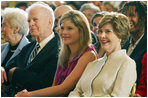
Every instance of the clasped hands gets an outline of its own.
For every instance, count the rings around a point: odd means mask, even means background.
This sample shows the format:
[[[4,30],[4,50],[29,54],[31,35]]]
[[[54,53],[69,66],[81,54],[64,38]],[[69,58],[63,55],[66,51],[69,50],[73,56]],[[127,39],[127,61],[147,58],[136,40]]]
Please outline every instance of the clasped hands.
[[[4,68],[2,66],[1,69],[1,85],[5,82],[7,82],[7,76]]]
[[[13,72],[15,71],[16,67],[15,67],[11,69],[10,70],[8,74],[9,74],[9,76],[7,79],[7,77],[5,69],[2,67],[1,68],[1,88],[2,92],[5,91],[6,87],[5,89],[5,85],[3,85],[4,82],[8,82],[8,79],[9,78],[9,81],[13,80],[12,79]]]
[[[1,84],[3,84],[3,83],[8,81],[6,73],[4,68],[2,66],[1,68]],[[16,68],[17,67],[12,67],[14,68],[10,69],[8,74],[10,74],[8,76],[10,77],[8,77],[10,82],[11,82],[13,74]]]

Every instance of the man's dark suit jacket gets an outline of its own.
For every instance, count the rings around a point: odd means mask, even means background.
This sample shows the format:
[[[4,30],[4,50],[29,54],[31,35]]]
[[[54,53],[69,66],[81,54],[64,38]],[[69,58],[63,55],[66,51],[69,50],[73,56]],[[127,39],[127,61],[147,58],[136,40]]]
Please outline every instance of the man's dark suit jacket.
[[[30,91],[33,90],[44,88],[52,85],[57,66],[58,57],[60,42],[60,38],[58,34],[56,33],[55,32],[55,37],[46,44],[44,48],[43,48],[33,60],[30,64],[31,64],[30,67],[26,67],[27,65],[28,59],[30,55],[32,50],[34,47],[36,43],[36,41],[32,42],[23,48],[19,55],[16,58],[14,63],[10,65],[12,67],[6,68],[7,71],[11,68],[15,66],[18,68],[13,72],[12,82],[13,86],[18,87],[22,89],[26,89]]]
[[[134,61],[135,59],[136,64],[137,76],[137,82],[136,80],[137,86],[138,86],[140,78],[142,67],[142,61],[141,61],[143,56],[146,51],[147,53],[147,34],[146,32],[142,38],[133,51],[130,56]],[[128,50],[129,44],[130,41],[128,41],[123,48],[127,50]]]

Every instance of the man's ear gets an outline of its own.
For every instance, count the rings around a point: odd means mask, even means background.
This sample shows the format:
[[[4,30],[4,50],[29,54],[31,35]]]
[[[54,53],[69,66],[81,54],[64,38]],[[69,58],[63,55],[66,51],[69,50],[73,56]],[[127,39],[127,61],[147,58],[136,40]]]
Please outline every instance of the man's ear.
[[[52,20],[50,18],[48,24],[50,27],[52,24]]]

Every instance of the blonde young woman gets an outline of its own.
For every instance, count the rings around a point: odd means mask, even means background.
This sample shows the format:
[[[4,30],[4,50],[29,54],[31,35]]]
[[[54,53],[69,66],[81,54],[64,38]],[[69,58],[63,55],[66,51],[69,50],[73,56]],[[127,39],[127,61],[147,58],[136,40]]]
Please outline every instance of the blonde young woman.
[[[125,15],[117,13],[109,13],[103,17],[99,24],[98,33],[99,39],[101,46],[106,52],[106,53],[103,57],[88,64],[74,91],[71,92],[69,96],[86,97],[128,97],[132,88],[132,87],[136,80],[136,66],[135,61],[130,58],[126,53],[126,50],[122,50],[121,48],[129,38],[130,24],[128,19]]]
[[[94,48],[90,43],[91,43],[90,30],[89,24],[85,16],[81,12],[77,11],[69,11],[61,17],[60,22],[60,31],[62,35],[63,39],[62,39],[63,44],[59,55],[58,67],[55,76],[55,82],[52,84],[55,84],[51,87],[46,88],[34,91],[29,92],[26,90],[24,90],[16,95],[18,97],[22,96],[26,97],[29,96],[27,97],[39,96],[37,97],[46,96],[67,96],[71,90],[73,90],[75,86],[82,74],[88,63],[92,61],[97,59],[97,54]]]

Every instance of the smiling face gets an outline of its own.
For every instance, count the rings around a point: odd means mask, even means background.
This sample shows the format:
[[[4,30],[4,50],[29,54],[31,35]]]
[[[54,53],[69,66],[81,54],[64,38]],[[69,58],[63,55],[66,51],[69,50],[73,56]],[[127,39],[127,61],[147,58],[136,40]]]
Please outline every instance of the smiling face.
[[[115,51],[119,50],[120,48],[121,50],[121,44],[120,46],[121,39],[118,38],[115,33],[111,23],[107,23],[103,25],[101,29],[99,29],[98,33],[98,37],[102,48],[106,51],[107,55],[108,55],[114,52]]]
[[[61,32],[64,44],[69,45],[75,45],[80,43],[80,33],[77,27],[69,20],[67,20],[63,21],[63,23],[61,25],[60,32]]]
[[[137,26],[139,26],[138,23],[138,13],[136,11],[136,7],[134,6],[130,6],[128,10],[127,10],[125,14],[128,18],[130,22],[131,27],[130,32],[133,33],[131,32],[136,32],[139,27]]]

